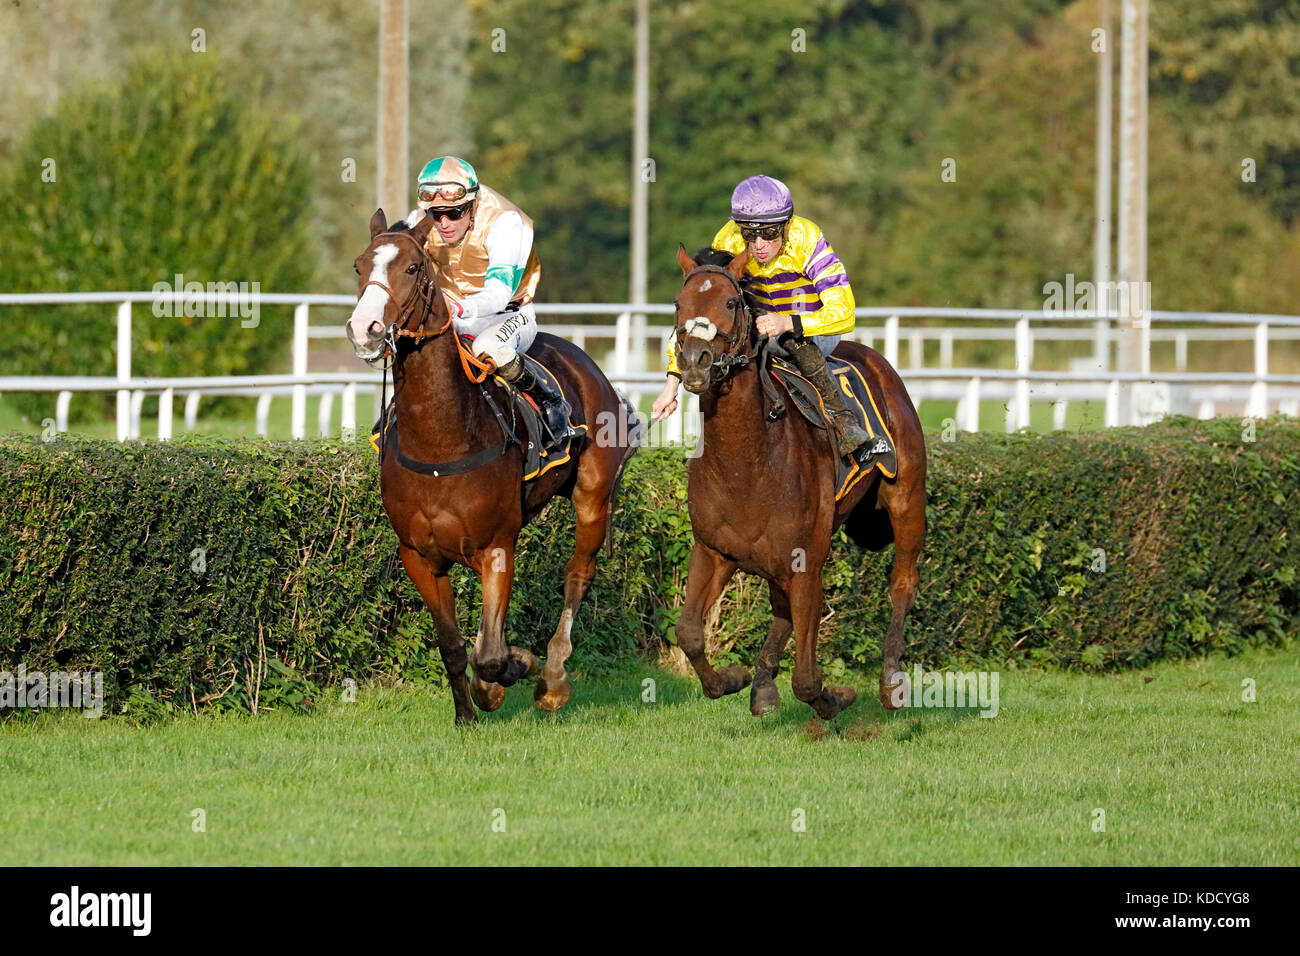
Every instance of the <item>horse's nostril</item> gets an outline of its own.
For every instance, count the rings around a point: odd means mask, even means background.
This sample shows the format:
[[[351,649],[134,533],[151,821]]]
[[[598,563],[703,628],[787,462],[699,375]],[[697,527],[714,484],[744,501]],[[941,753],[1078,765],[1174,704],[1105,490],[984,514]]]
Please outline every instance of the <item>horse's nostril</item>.
[[[712,364],[713,357],[712,352],[706,349],[700,352],[696,364],[700,367],[706,367]]]
[[[377,337],[383,333],[383,324],[376,320],[371,323],[367,331],[368,337],[372,338]]]

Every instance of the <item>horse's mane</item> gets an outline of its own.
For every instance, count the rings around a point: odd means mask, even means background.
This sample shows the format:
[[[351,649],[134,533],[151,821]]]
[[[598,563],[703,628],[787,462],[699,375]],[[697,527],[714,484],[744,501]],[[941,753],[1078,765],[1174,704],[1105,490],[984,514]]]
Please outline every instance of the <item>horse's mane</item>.
[[[386,233],[394,233],[398,232],[409,231],[411,227],[409,223],[404,219],[400,219],[389,225],[385,230]]]

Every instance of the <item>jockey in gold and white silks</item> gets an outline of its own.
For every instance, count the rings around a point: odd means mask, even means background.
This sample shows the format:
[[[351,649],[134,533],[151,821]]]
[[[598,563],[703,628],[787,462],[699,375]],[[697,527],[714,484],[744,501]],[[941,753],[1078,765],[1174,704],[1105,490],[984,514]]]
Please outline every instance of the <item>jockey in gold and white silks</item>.
[[[412,227],[426,215],[435,216],[435,227],[429,231],[425,248],[434,264],[437,283],[452,310],[455,331],[474,338],[473,350],[478,356],[489,358],[497,365],[498,374],[538,399],[548,427],[557,438],[576,434],[568,424],[569,407],[558,392],[533,376],[518,356],[532,345],[538,330],[533,300],[542,271],[533,246],[533,220],[498,191],[480,183],[472,166],[458,157],[446,156],[431,160],[421,171],[417,185],[418,206],[406,219]]]

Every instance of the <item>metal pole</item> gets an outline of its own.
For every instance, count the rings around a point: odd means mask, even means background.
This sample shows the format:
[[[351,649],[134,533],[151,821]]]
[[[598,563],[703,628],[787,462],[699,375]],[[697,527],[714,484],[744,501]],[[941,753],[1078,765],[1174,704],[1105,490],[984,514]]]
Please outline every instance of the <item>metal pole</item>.
[[[1109,297],[1105,294],[1110,281],[1111,216],[1112,96],[1112,42],[1110,0],[1100,0],[1100,28],[1103,32],[1104,46],[1098,57],[1097,122],[1095,203],[1096,219],[1094,241],[1094,277],[1097,293],[1095,304],[1100,312],[1103,301],[1109,306]],[[1099,370],[1106,370],[1109,363],[1109,319],[1096,321],[1095,357]]]
[[[408,213],[409,61],[409,21],[408,0],[381,0],[379,35],[379,120],[377,154],[377,174],[378,203],[385,211],[390,222]]]
[[[634,101],[634,122],[632,152],[632,194],[630,260],[630,303],[640,305],[646,302],[647,270],[648,184],[644,162],[648,159],[649,115],[649,0],[637,0],[636,18]],[[645,365],[645,339],[646,321],[644,312],[633,314],[631,370],[642,371]]]
[[[1121,63],[1120,168],[1119,279],[1130,293],[1124,297],[1125,307],[1119,329],[1119,366],[1121,371],[1136,372],[1150,368],[1144,346],[1149,346],[1149,314],[1141,314],[1149,305],[1142,294],[1146,282],[1147,220],[1147,40],[1148,0],[1123,0],[1123,21]],[[1132,384],[1125,382],[1119,406],[1120,424],[1133,424],[1135,420],[1134,398],[1136,390]]]

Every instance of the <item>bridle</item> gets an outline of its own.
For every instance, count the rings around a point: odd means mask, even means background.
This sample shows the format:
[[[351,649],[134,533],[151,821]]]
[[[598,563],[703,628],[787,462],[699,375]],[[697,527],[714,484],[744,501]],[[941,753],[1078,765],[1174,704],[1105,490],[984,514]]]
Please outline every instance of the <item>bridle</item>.
[[[413,246],[417,254],[418,269],[415,274],[415,281],[407,298],[400,304],[397,318],[385,327],[382,338],[383,350],[367,362],[383,361],[387,364],[396,353],[396,338],[409,337],[417,340],[442,334],[451,327],[452,321],[450,309],[446,323],[436,331],[426,331],[424,326],[428,316],[434,312],[434,297],[437,293],[437,286],[429,270],[429,259],[421,243],[407,232],[392,232],[376,236],[372,243],[372,248],[379,240],[403,239]],[[362,286],[361,296],[371,284],[382,289],[394,303],[398,302],[397,296],[385,282],[377,279],[370,279]],[[417,308],[421,307],[418,330],[412,332],[406,327]]]
[[[420,241],[405,231],[378,234],[372,241],[371,248],[381,240],[400,239],[410,243],[415,251],[418,265],[410,295],[400,304],[397,318],[385,327],[381,340],[382,348],[376,356],[365,360],[369,364],[382,362],[381,401],[380,461],[383,461],[389,428],[388,420],[387,379],[389,370],[397,354],[397,338],[410,338],[418,342],[441,335],[453,326],[452,310],[448,308],[446,322],[436,330],[426,330],[425,323],[435,310],[434,297],[440,293],[429,268],[431,261]],[[507,440],[503,445],[463,460],[437,465],[406,459],[393,441],[399,458],[405,467],[435,475],[462,473],[456,469],[467,466],[474,467],[503,454],[513,438],[513,431],[506,426],[496,405],[483,388],[482,383],[496,368],[494,362],[481,360],[467,348],[459,335],[453,335],[466,377],[479,387],[506,434]],[[371,284],[382,289],[395,304],[398,300],[396,294],[384,281],[370,278],[361,288],[361,296]],[[407,326],[418,310],[419,325],[413,332]]]
[[[753,345],[755,328],[752,319],[752,314],[740,283],[727,268],[715,265],[699,265],[685,276],[684,285],[697,275],[705,273],[724,276],[735,291],[735,305],[732,309],[734,336],[715,329],[715,335],[730,346],[740,344],[736,350],[727,350],[716,356],[710,367],[710,386],[724,380],[735,370],[746,367],[755,358],[752,354],[738,350],[747,341]],[[674,332],[679,350],[684,337],[689,337],[686,325],[676,327]]]
[[[410,243],[415,250],[418,266],[411,292],[399,307],[397,319],[385,327],[381,340],[383,348],[377,355],[365,361],[371,364],[382,360],[385,376],[397,351],[397,338],[411,338],[417,342],[443,334],[453,327],[452,309],[447,309],[447,320],[436,330],[426,330],[425,324],[429,316],[435,311],[434,298],[440,292],[429,269],[431,261],[420,241],[405,231],[383,233],[371,242],[372,247],[381,239],[401,239]],[[495,369],[494,363],[480,359],[468,349],[457,334],[456,343],[466,377],[475,384],[481,384]],[[370,279],[362,286],[361,295],[371,284],[380,287],[395,304],[398,297],[387,284],[377,279]],[[418,328],[413,331],[406,327],[420,307]]]

